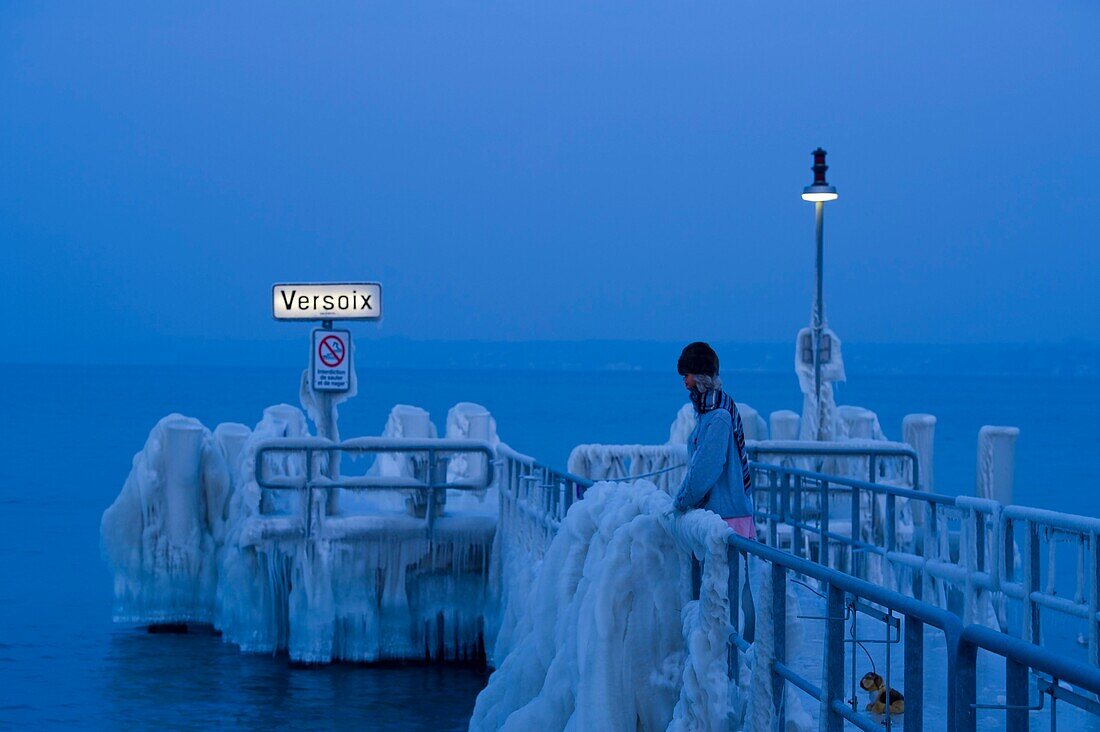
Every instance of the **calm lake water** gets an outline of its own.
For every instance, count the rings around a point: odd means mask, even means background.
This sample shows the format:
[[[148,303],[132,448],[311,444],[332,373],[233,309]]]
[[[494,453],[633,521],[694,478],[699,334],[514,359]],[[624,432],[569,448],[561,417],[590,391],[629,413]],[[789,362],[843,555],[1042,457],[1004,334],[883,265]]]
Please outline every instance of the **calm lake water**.
[[[265,406],[280,402],[297,403],[298,370],[244,368],[0,366],[5,388],[0,395],[0,726],[121,728],[229,726],[260,729],[286,727],[427,730],[463,729],[487,673],[466,668],[337,665],[316,669],[291,669],[285,657],[242,655],[215,635],[155,636],[110,622],[110,576],[99,554],[98,520],[125,480],[133,457],[158,419],[174,410],[198,418],[211,428],[223,420],[255,424]],[[1022,428],[1017,450],[1016,503],[1100,516],[1096,461],[1100,442],[1100,381],[1092,378],[855,376],[841,388],[839,401],[876,410],[888,437],[899,438],[901,417],[913,411],[937,414],[935,490],[954,494],[974,491],[976,434],[982,424],[1009,424]],[[342,407],[340,426],[344,437],[380,433],[392,404],[407,403],[425,407],[441,429],[448,408],[458,401],[482,402],[495,416],[501,438],[519,450],[563,468],[572,445],[589,442],[661,443],[684,398],[678,376],[646,372],[430,371],[372,371],[360,370],[360,395]],[[782,408],[800,410],[801,401],[794,375],[751,373],[727,376],[727,383],[738,400],[750,403],[763,414]]]

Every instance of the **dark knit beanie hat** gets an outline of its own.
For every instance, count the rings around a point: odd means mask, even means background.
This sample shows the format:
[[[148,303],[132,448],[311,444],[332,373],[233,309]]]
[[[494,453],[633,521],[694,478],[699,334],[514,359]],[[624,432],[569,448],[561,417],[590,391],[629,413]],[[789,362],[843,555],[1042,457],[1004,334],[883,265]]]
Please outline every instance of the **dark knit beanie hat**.
[[[677,366],[680,375],[693,374],[711,376],[717,376],[719,372],[719,359],[714,350],[706,342],[693,342],[684,348],[679,358]]]

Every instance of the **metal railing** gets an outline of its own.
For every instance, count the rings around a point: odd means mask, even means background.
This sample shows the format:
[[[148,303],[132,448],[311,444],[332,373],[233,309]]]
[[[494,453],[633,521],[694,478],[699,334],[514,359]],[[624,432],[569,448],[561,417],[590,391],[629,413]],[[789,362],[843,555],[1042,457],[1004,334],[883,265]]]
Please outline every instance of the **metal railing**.
[[[334,513],[336,490],[361,491],[401,490],[420,494],[425,508],[425,517],[428,530],[433,528],[446,490],[484,490],[493,483],[496,454],[490,444],[480,440],[381,438],[355,438],[338,443],[320,438],[273,439],[260,443],[255,451],[255,481],[262,490],[298,492],[301,496],[302,534],[307,540],[313,536],[314,525],[322,522],[325,515]],[[369,475],[343,476],[339,474],[340,458],[344,455],[385,454],[408,454],[412,458],[414,477]],[[484,467],[477,480],[447,482],[447,469],[451,456],[457,454],[480,454],[485,456]],[[274,465],[280,464],[282,475],[267,475]],[[296,461],[302,472],[288,468],[292,461]],[[325,501],[315,500],[319,491]]]
[[[517,512],[546,532],[549,539],[555,533],[570,506],[576,501],[583,497],[584,492],[594,482],[570,473],[556,470],[514,450],[502,443],[497,450],[501,464],[500,483],[502,510],[506,508]]]
[[[984,622],[993,615],[1000,630],[1011,630],[1006,600],[1018,601],[1022,606],[1015,634],[1034,645],[1041,642],[1041,612],[1045,610],[1083,621],[1090,664],[1100,664],[1100,519],[1020,506],[1003,506],[995,501],[967,496],[950,496],[801,470],[791,467],[752,463],[758,520],[764,520],[766,542],[773,546],[788,545],[792,553],[865,578],[871,578],[945,608],[955,604],[964,622]],[[1058,587],[1058,544],[1070,544],[1069,560],[1073,563],[1072,588]],[[900,520],[903,510],[913,514],[912,525]]]
[[[916,452],[905,445],[872,446],[761,444],[750,445],[754,457],[782,455],[787,465],[751,464],[756,478],[758,518],[764,520],[767,543],[753,542],[731,534],[728,540],[730,619],[729,671],[735,680],[740,653],[751,647],[739,633],[735,598],[739,580],[736,551],[748,553],[770,563],[773,646],[778,652],[771,669],[774,712],[781,719],[787,682],[820,701],[823,730],[840,730],[846,722],[866,731],[898,726],[894,717],[864,713],[857,701],[854,643],[883,643],[887,659],[884,684],[891,689],[890,656],[895,645],[903,655],[904,728],[924,729],[925,625],[943,631],[947,653],[945,688],[948,730],[974,731],[979,711],[1002,711],[1006,730],[1022,732],[1049,698],[1051,730],[1056,729],[1058,700],[1100,717],[1100,669],[1096,668],[1100,566],[1100,520],[1017,506],[1004,507],[994,501],[920,491],[920,467]],[[818,581],[825,596],[824,670],[821,688],[792,668],[784,657],[786,584],[790,572]],[[1089,621],[1089,664],[1038,646],[1040,609],[1054,610]],[[978,611],[965,605],[983,597],[994,602],[998,593],[1025,603],[1020,639],[969,621]],[[1005,703],[982,703],[977,699],[978,651],[999,655],[1005,668]],[[814,457],[865,458],[868,481],[795,468],[795,458]],[[1076,553],[1076,580],[1071,598],[1059,595],[1054,581],[1055,541],[1070,541]],[[855,618],[865,615],[883,626],[883,639],[856,638]],[[960,617],[939,600],[946,587],[962,592],[964,607]],[[913,572],[913,597],[883,586],[897,583],[903,568]],[[887,576],[884,584],[859,578],[876,559]],[[831,566],[834,546],[845,549],[850,560],[846,572]],[[881,469],[884,458],[908,462],[891,476]],[[1016,564],[1016,530],[1024,537],[1022,573]],[[697,599],[702,568],[693,560],[693,590]],[[790,553],[779,549],[781,527],[790,543]],[[1041,548],[1046,548],[1046,582],[1041,581]],[[561,513],[545,523],[550,532],[556,531]],[[914,487],[877,482],[878,478],[890,478]],[[845,663],[850,675],[850,694],[844,690]],[[845,623],[852,620],[851,638],[845,638]],[[904,511],[914,519],[905,533]],[[1039,700],[1034,704],[1029,700],[1032,683]],[[568,475],[576,486],[592,482]],[[843,518],[833,515],[843,501]],[[535,514],[542,504],[529,504]]]
[[[863,466],[868,481],[874,483],[887,476],[886,468],[888,459],[900,460],[909,471],[905,478],[910,487],[919,490],[921,486],[919,456],[916,450],[905,443],[865,440],[843,442],[805,441],[789,440],[748,441],[745,447],[751,462],[770,463],[765,457],[778,459],[780,465],[786,467],[799,467],[797,459],[823,461],[827,459],[849,458]]]
[[[737,551],[757,557],[770,564],[772,645],[775,653],[771,668],[773,711],[783,728],[785,685],[790,683],[821,703],[821,730],[839,731],[845,722],[870,732],[895,724],[890,713],[877,718],[858,709],[852,648],[852,697],[844,692],[845,643],[877,642],[873,639],[845,638],[845,623],[856,613],[867,614],[884,622],[888,653],[891,645],[900,642],[904,659],[905,729],[924,729],[924,629],[927,624],[944,632],[947,651],[946,701],[948,730],[968,732],[976,728],[978,709],[1004,709],[1006,728],[1014,732],[1027,729],[1028,713],[1040,707],[1028,705],[1029,670],[1045,673],[1049,679],[1036,678],[1036,690],[1041,696],[1050,695],[1052,707],[1058,698],[1096,715],[1100,713],[1100,703],[1078,692],[1060,687],[1058,681],[1067,681],[1094,695],[1100,694],[1100,670],[1037,646],[978,625],[964,626],[958,616],[932,605],[732,533],[728,536],[729,591],[732,598],[739,583]],[[786,586],[788,571],[817,580],[826,597],[821,655],[824,664],[821,687],[789,666],[786,656]],[[977,703],[977,653],[980,648],[1003,658],[1006,669],[1006,705]],[[730,671],[736,675],[738,652],[749,646],[739,634],[737,611],[731,604]],[[891,689],[889,654],[884,685]],[[1057,716],[1052,708],[1052,728]]]
[[[569,458],[569,469],[576,472],[591,472],[584,478],[594,480],[623,481],[650,478],[657,487],[668,492],[672,492],[682,479],[687,463],[687,446],[683,444],[645,445],[617,445],[588,444],[574,446]]]

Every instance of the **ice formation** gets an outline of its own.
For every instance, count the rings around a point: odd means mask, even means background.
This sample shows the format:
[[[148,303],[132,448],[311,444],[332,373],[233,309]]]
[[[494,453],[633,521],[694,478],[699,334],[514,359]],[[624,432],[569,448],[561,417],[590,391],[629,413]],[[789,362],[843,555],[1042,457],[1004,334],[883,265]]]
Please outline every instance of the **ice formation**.
[[[770,435],[771,439],[778,440],[794,440],[798,439],[800,428],[800,416],[796,412],[789,410],[778,410],[771,413],[769,417]]]
[[[151,432],[143,450],[134,456],[132,469],[116,501],[102,514],[101,531],[103,553],[114,573],[114,620],[121,622],[173,623],[210,622],[214,609],[216,574],[214,558],[216,537],[224,534],[226,501],[230,488],[225,458],[213,435],[196,420],[175,413],[160,420]]]
[[[667,493],[674,490],[682,478],[687,458],[686,447],[682,444],[656,445],[605,445],[578,445],[572,450],[567,463],[567,471],[594,480],[608,480],[637,477],[646,477]]]
[[[829,361],[821,365],[821,406],[819,410],[815,386],[815,371],[812,359],[812,350],[803,349],[802,344],[808,339],[812,339],[812,331],[809,327],[801,329],[796,339],[795,358],[795,369],[803,396],[800,440],[831,440],[835,438],[837,415],[832,383],[845,381],[846,377],[841,351],[841,343],[832,330],[826,327],[822,334],[831,340],[831,351]]]
[[[724,538],[730,530],[717,516],[703,511],[674,514],[670,497],[649,481],[595,484],[569,511],[541,560],[536,560],[529,595],[512,599],[515,626],[500,629],[512,639],[498,643],[498,668],[477,701],[469,729],[599,729],[604,730],[715,729],[725,725],[729,704],[725,637],[728,626],[727,570]],[[692,601],[689,554],[693,549],[705,556],[700,599]],[[529,565],[532,555],[524,555],[520,561]]]
[[[285,650],[297,661],[363,660],[478,657],[482,652],[489,550],[496,529],[497,495],[471,499],[476,510],[455,510],[438,518],[430,535],[422,519],[409,514],[398,491],[372,491],[369,499],[341,508],[322,491],[261,489],[256,479],[260,448],[287,443],[322,446],[332,444],[311,435],[304,411],[285,403],[267,408],[254,430],[236,423],[220,424],[212,433],[195,420],[171,414],[155,426],[116,502],[104,513],[102,524],[104,554],[115,573],[116,620],[146,623],[212,623],[227,640],[252,653]],[[499,442],[492,419],[484,408],[464,402],[452,410],[451,434]],[[266,453],[261,471],[265,480],[306,477],[303,452]],[[414,415],[426,436],[435,434],[426,411],[398,406],[391,415],[389,431],[410,435],[402,416]],[[303,383],[303,403],[334,432],[336,414]],[[390,476],[413,477],[417,469],[416,456],[385,466]],[[483,479],[489,467],[483,459],[460,467],[467,478]],[[337,477],[339,467],[316,455],[315,472]]]
[[[500,444],[495,421],[487,409],[481,405],[469,402],[459,402],[448,411],[444,436],[449,439],[474,439],[486,441],[494,449]],[[448,510],[454,512],[497,513],[499,497],[495,487],[480,491],[449,490],[447,497]],[[484,456],[456,454],[449,462],[447,472],[447,482],[479,481],[484,477],[489,467]]]

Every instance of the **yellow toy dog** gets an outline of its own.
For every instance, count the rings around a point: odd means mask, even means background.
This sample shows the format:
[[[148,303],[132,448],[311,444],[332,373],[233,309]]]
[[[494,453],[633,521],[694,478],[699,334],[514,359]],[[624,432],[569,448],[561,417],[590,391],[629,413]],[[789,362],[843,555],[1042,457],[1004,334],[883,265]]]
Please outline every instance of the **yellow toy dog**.
[[[887,700],[887,693],[884,682],[881,676],[873,672],[869,672],[860,680],[860,687],[870,694],[871,702],[866,706],[866,710],[878,714],[883,714],[886,708]],[[904,710],[904,696],[896,690],[891,688],[889,692],[889,714],[901,714]]]

